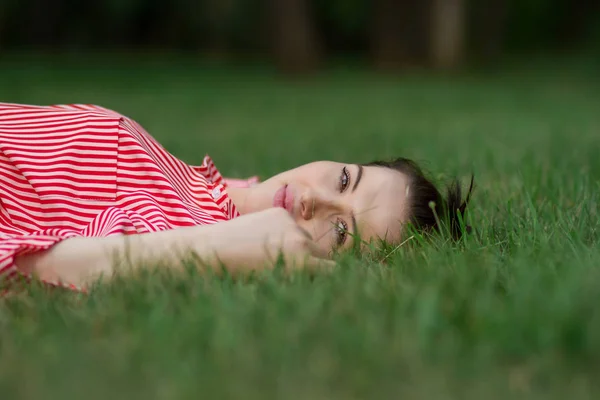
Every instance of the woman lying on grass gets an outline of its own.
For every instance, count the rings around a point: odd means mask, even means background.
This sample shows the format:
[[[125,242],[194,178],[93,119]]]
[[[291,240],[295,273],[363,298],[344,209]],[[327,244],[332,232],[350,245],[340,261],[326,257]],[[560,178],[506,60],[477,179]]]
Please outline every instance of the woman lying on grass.
[[[20,276],[35,276],[47,283],[82,289],[102,276],[111,276],[119,264],[114,255],[125,256],[130,266],[168,265],[178,269],[186,255],[193,254],[200,258],[201,265],[219,270],[224,266],[232,274],[270,267],[282,253],[288,265],[317,267],[329,264],[332,251],[350,248],[358,236],[366,242],[379,238],[392,243],[400,241],[407,222],[424,231],[439,229],[438,216],[445,216],[454,235],[460,235],[459,213],[464,213],[468,198],[462,202],[459,184],[452,184],[445,199],[414,163],[406,159],[362,165],[331,162],[315,162],[282,173],[260,183],[255,177],[244,181],[223,178],[208,156],[199,167],[188,165],[171,155],[136,122],[113,111],[90,105],[51,106],[47,107],[0,103],[0,277],[9,281]]]

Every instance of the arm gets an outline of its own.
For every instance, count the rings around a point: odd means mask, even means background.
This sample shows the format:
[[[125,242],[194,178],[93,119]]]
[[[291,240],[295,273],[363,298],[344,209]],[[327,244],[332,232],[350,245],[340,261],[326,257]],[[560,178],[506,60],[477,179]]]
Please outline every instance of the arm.
[[[103,276],[109,278],[121,268],[126,267],[134,269],[153,266],[160,262],[173,268],[180,267],[185,256],[194,252],[209,265],[217,266],[216,251],[219,247],[219,242],[211,233],[217,226],[199,226],[151,233],[130,235],[118,235],[107,237],[76,237],[64,240],[47,250],[16,256],[15,263],[19,271],[26,275],[33,275],[47,282],[67,282],[78,287],[83,287]]]
[[[299,261],[304,265],[314,266],[331,263],[318,258],[317,249],[308,234],[301,230],[285,210],[273,208],[265,211],[240,217],[233,220],[213,225],[197,226],[153,233],[104,237],[76,237],[65,240],[45,251],[17,256],[14,262],[23,274],[33,274],[46,281],[60,281],[83,287],[103,276],[110,278],[115,272],[119,272],[119,261],[125,259],[125,266],[135,269],[152,267],[160,264],[175,269],[181,268],[183,262],[192,252],[203,261],[203,265],[213,269],[218,273],[223,264],[231,274],[266,268],[272,265],[281,250],[289,263]]]

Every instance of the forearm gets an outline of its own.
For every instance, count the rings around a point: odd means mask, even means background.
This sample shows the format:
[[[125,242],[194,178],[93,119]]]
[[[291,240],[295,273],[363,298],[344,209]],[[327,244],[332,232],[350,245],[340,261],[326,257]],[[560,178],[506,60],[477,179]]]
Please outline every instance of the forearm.
[[[78,237],[64,240],[46,251],[18,256],[15,262],[20,271],[28,275],[34,275],[45,281],[53,282],[58,281],[66,282],[79,286],[84,286],[102,277],[111,277],[116,272],[126,269],[133,272],[137,269],[160,265],[170,268],[181,268],[183,261],[192,254],[198,256],[206,267],[219,268],[221,264],[217,255],[219,253],[226,255],[227,247],[216,225],[191,227],[152,233],[103,237]]]
[[[289,268],[334,266],[332,262],[318,258],[319,250],[308,233],[302,230],[283,208],[271,208],[263,211],[242,216],[229,221],[210,225],[190,227],[154,233],[115,236],[99,238],[89,237],[67,239],[55,245],[48,250],[16,257],[15,264],[26,275],[35,275],[47,282],[59,281],[79,286],[85,286],[103,276],[110,278],[117,272],[157,266],[176,269],[181,267],[192,255],[198,257],[198,267],[220,273],[223,267],[232,275],[272,267],[281,254]]]

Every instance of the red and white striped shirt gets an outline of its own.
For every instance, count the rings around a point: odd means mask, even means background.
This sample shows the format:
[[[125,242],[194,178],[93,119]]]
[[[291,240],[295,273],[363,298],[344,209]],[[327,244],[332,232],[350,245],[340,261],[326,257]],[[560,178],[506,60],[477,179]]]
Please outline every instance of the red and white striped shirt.
[[[227,193],[228,184],[245,184],[245,181],[223,179],[208,155],[200,166],[188,165],[169,153],[136,122],[111,110],[91,105],[30,106],[0,103],[0,280],[18,276],[19,272],[14,262],[16,255],[45,250],[65,239],[78,236],[103,236],[152,232],[194,225],[213,224],[236,217],[238,213]],[[60,283],[69,286],[68,282]]]

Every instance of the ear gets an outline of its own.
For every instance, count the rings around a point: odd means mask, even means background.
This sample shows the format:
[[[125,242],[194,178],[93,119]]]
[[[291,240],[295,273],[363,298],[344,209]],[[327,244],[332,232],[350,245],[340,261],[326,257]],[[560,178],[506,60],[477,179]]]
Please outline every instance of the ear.
[[[462,203],[459,208],[461,215],[463,215],[470,200],[471,196],[474,186],[474,175],[472,174],[469,188],[465,199]],[[471,227],[466,227],[469,228]]]

